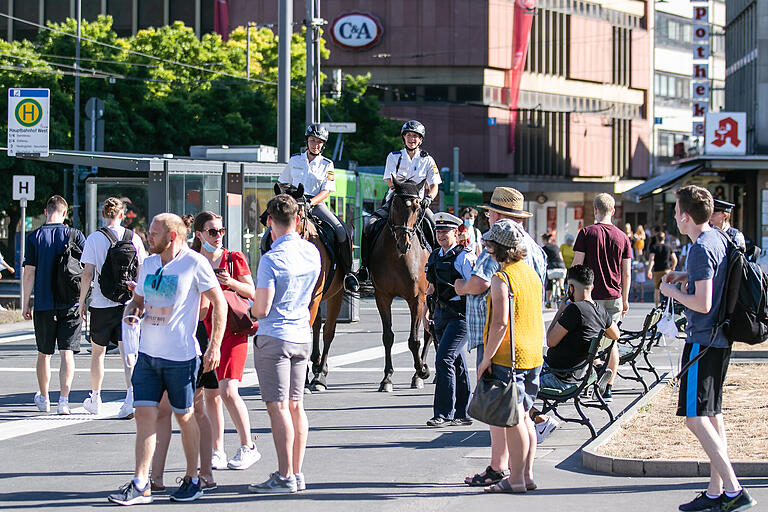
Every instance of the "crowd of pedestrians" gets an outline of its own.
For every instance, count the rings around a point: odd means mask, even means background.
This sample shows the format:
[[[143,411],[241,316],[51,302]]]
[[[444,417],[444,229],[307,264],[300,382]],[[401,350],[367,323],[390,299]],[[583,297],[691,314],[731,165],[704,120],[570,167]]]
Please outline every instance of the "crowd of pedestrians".
[[[50,358],[57,346],[61,354],[59,414],[70,415],[69,396],[83,322],[90,320],[91,390],[83,405],[87,413],[101,414],[105,348],[115,341],[123,354],[126,395],[117,418],[136,418],[135,476],[108,500],[123,505],[151,503],[154,493],[165,490],[163,478],[173,416],[179,425],[186,464],[185,475],[170,499],[189,502],[216,488],[214,469],[246,470],[262,458],[252,436],[248,410],[239,392],[248,353],[248,333],[236,330],[230,320],[229,300],[248,301],[250,317],[259,323],[252,350],[261,394],[269,416],[278,465],[265,481],[248,486],[253,493],[292,493],[307,489],[302,467],[310,428],[302,400],[312,340],[308,305],[321,269],[318,249],[298,235],[299,205],[291,196],[282,193],[269,200],[265,215],[272,248],[260,258],[255,281],[244,255],[223,246],[226,229],[220,216],[207,211],[185,220],[169,212],[155,216],[148,230],[149,256],[137,234],[121,225],[126,207],[118,198],[108,198],[102,205],[103,228],[87,236],[63,224],[68,203],[55,195],[45,204],[46,223],[28,235],[24,279],[23,316],[34,321],[38,354],[36,408],[49,412]],[[532,214],[524,209],[524,196],[512,187],[496,187],[489,202],[481,205],[491,228],[482,235],[474,226],[478,210],[467,208],[457,217],[445,211],[434,215],[436,245],[425,267],[430,305],[424,317],[438,341],[433,412],[427,427],[472,426],[468,411],[472,387],[466,352],[475,350],[476,379],[488,373],[503,383],[516,385],[518,424],[508,427],[490,426],[491,457],[485,469],[464,479],[468,486],[483,486],[488,493],[524,493],[538,488],[532,471],[537,445],[557,428],[557,422],[533,408],[539,388],[566,389],[579,377],[566,372],[586,360],[590,342],[601,331],[612,340],[620,338],[619,323],[628,312],[633,262],[644,261],[641,276],[654,279],[657,304],[663,294],[686,307],[687,325],[683,364],[689,371],[682,380],[677,411],[706,451],[712,466],[709,488],[679,510],[746,509],[755,502],[740,485],[728,458],[722,412],[722,388],[730,356],[729,344],[720,336],[710,337],[725,273],[727,244],[715,228],[744,243],[728,222],[732,206],[715,201],[705,188],[690,186],[678,190],[675,217],[678,230],[692,241],[684,248],[685,268],[677,272],[678,258],[663,229],[657,230],[650,245],[642,227],[621,229],[613,225],[614,198],[599,193],[592,202],[595,222],[558,247],[548,234],[540,247],[523,227]],[[548,270],[565,269],[565,295],[547,329],[543,319]],[[602,400],[610,402],[620,356],[614,344],[597,387]],[[74,255],[82,266],[82,274],[69,277],[81,285],[74,296],[61,282],[60,261]],[[228,461],[224,445],[224,408],[238,431],[239,447]],[[132,328],[141,333],[134,358],[129,357],[123,333]]]

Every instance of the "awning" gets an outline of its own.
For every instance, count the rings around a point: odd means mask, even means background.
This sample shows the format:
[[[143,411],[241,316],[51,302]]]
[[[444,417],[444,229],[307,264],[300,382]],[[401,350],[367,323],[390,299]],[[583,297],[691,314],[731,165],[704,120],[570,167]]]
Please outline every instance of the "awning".
[[[694,173],[703,166],[699,163],[679,167],[668,171],[662,174],[649,179],[643,183],[627,191],[622,195],[626,198],[636,202],[668,190],[685,177]]]

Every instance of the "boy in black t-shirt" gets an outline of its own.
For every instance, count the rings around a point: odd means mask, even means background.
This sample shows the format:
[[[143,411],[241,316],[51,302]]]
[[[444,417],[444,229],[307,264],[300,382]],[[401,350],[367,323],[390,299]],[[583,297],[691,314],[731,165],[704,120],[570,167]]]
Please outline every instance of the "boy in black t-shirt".
[[[591,294],[594,284],[594,272],[586,265],[574,265],[568,270],[567,279],[569,300],[561,304],[547,331],[547,344],[549,348],[545,357],[545,366],[540,379],[542,388],[565,389],[571,386],[575,376],[557,376],[546,368],[554,370],[571,368],[580,364],[586,359],[591,341],[604,329],[607,337],[614,340],[619,338],[619,329],[602,305],[592,299]],[[600,388],[601,394],[606,401],[612,400],[610,387],[607,383],[617,368],[609,366],[601,380],[603,384]]]

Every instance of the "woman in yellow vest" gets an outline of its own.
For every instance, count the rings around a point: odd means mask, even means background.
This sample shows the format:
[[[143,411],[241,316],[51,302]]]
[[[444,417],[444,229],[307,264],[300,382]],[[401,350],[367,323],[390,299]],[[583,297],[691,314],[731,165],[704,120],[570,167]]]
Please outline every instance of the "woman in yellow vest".
[[[509,477],[492,486],[485,488],[486,492],[521,493],[537,488],[533,477],[533,464],[537,441],[535,427],[528,413],[532,406],[537,394],[543,355],[542,285],[538,274],[523,261],[526,253],[523,226],[511,220],[501,220],[493,225],[482,237],[488,251],[501,267],[500,271],[493,275],[490,290],[484,340],[484,356],[477,369],[478,380],[487,371],[507,382],[514,377],[518,390],[518,414],[520,421],[516,426],[508,428],[490,427],[504,431],[504,435],[492,435],[492,439],[506,439],[509,454],[510,470]],[[510,317],[508,291],[511,287],[512,297],[512,325],[508,324]],[[510,347],[514,342],[514,358]],[[510,340],[510,332],[515,334]]]

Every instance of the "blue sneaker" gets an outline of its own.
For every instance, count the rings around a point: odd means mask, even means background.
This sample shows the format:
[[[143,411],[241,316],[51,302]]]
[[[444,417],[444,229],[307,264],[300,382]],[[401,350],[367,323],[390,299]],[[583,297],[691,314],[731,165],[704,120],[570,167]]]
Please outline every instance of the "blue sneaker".
[[[291,475],[287,478],[283,477],[276,471],[271,474],[268,480],[262,483],[249,485],[248,490],[253,493],[295,493],[298,491],[296,479],[295,475]]]
[[[187,502],[196,500],[203,496],[203,491],[202,491],[199,479],[197,483],[193,483],[191,477],[185,476],[183,479],[179,478],[177,480],[180,484],[179,488],[170,496],[171,501]]]
[[[148,504],[153,502],[149,482],[143,490],[137,488],[132,479],[131,481],[119,489],[118,493],[112,494],[108,496],[108,501],[121,505],[126,505]]]

